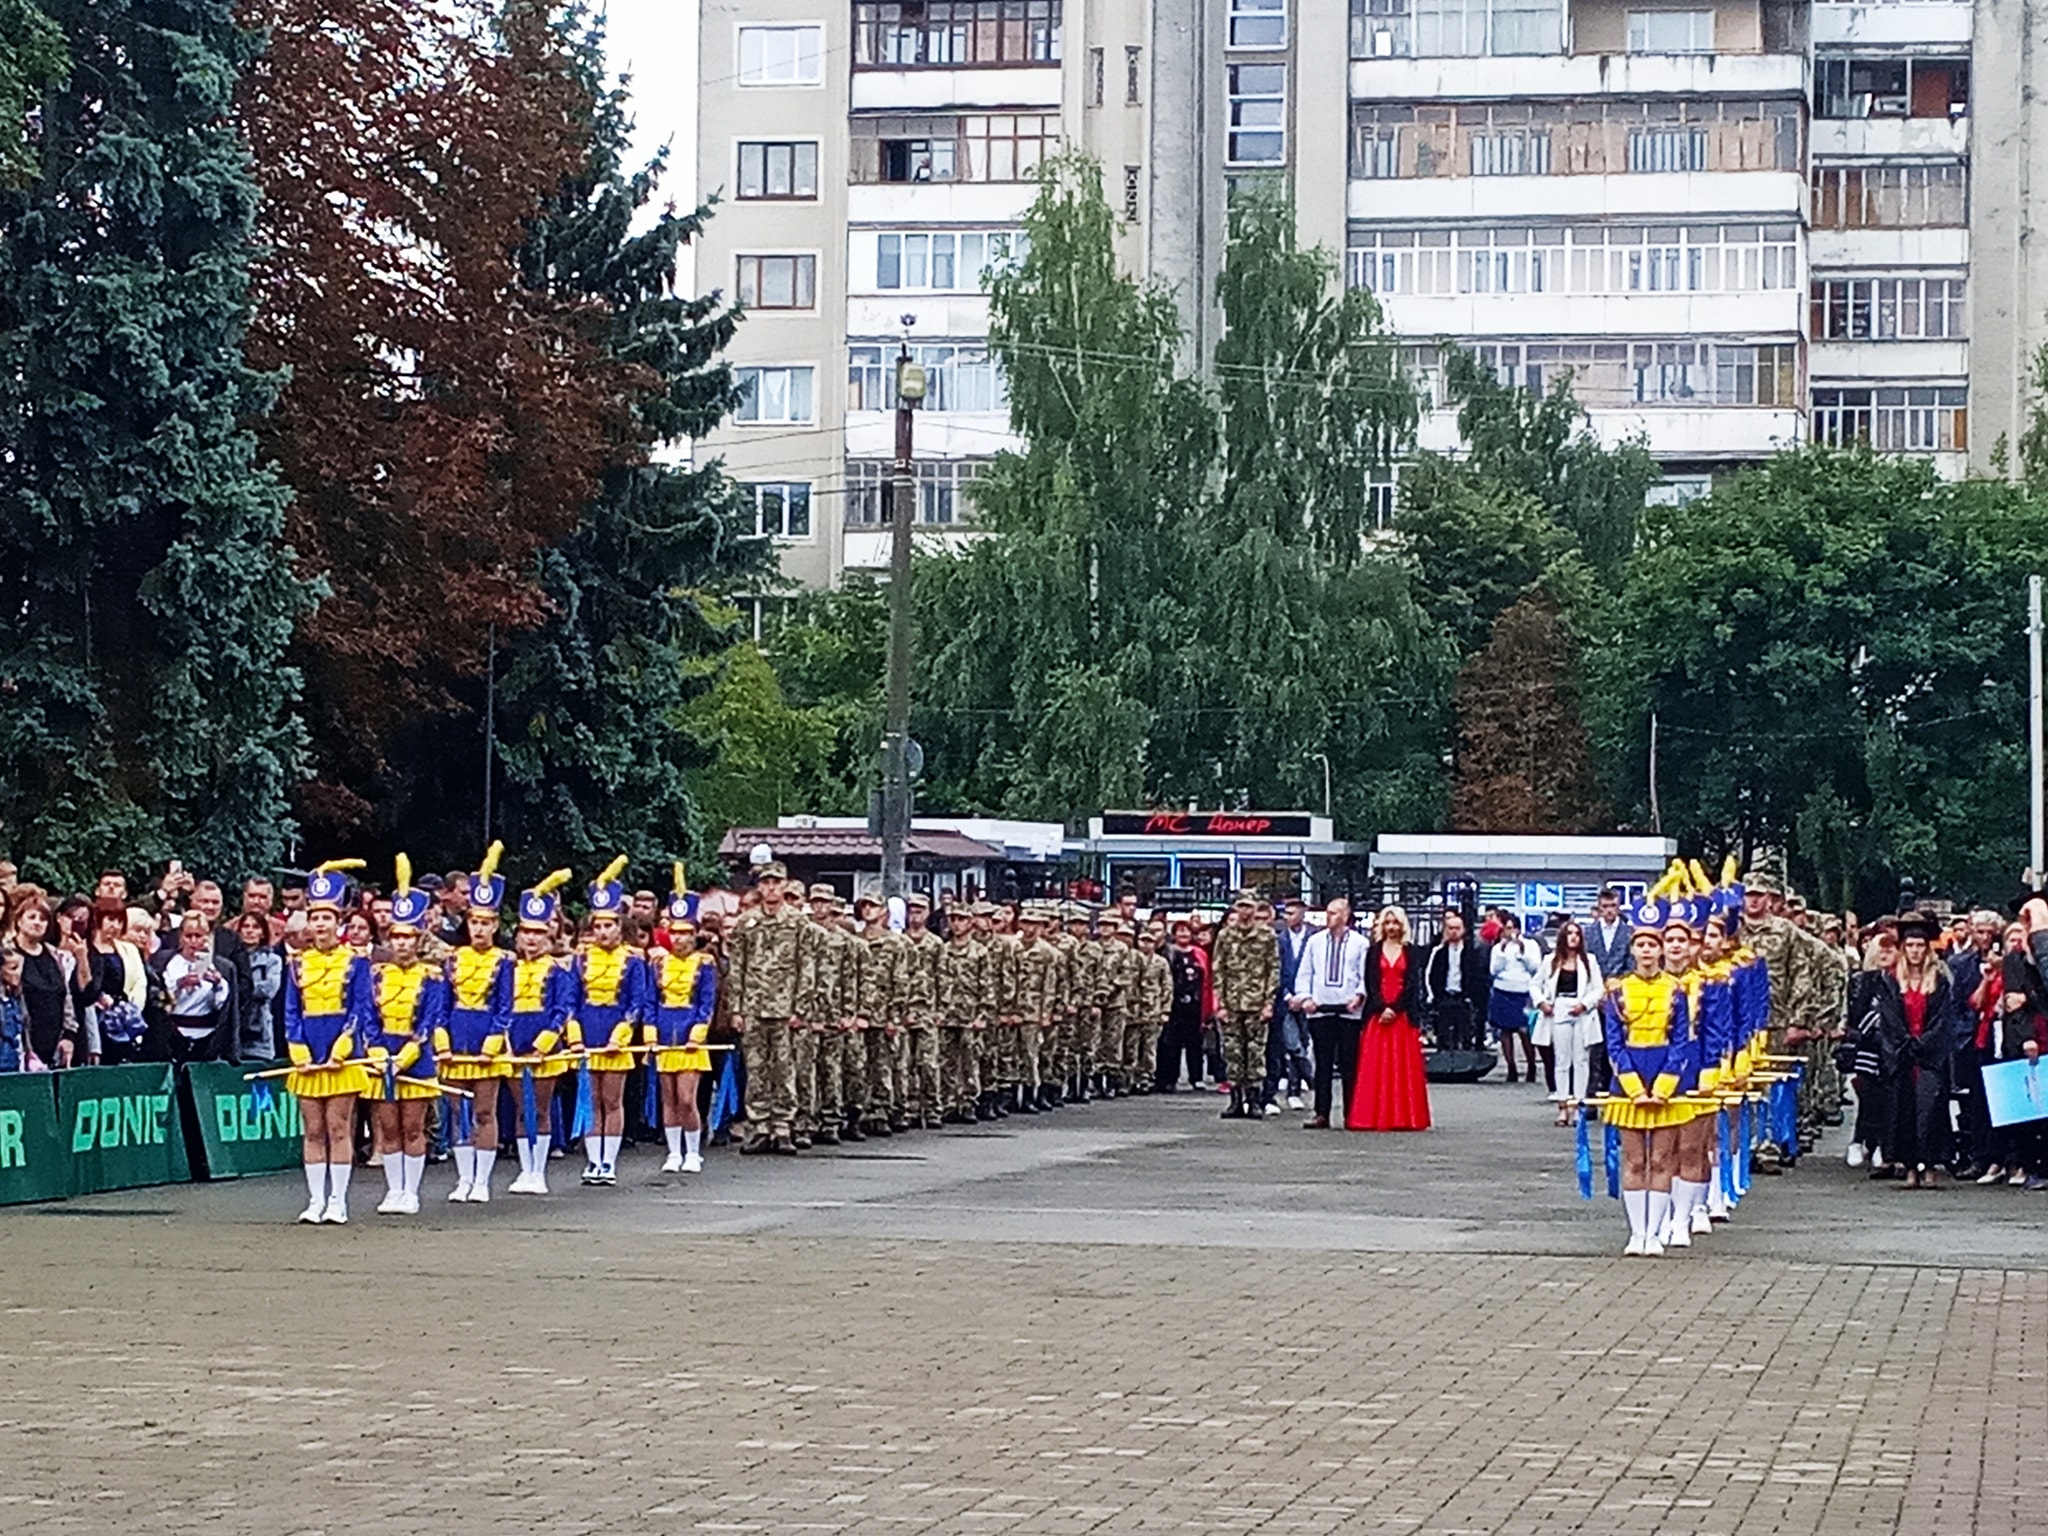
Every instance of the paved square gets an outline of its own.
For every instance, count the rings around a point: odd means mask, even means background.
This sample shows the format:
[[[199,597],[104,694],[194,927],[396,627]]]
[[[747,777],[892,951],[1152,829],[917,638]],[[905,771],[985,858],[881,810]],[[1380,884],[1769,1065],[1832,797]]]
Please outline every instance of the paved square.
[[[1527,1091],[1484,1085],[1438,1093],[1439,1129],[1424,1137],[1303,1136],[1295,1116],[1256,1126],[1219,1124],[1210,1098],[1141,1101],[888,1142],[790,1162],[720,1157],[691,1185],[659,1179],[645,1150],[629,1156],[620,1188],[448,1208],[445,1167],[430,1175],[422,1219],[375,1218],[376,1175],[359,1175],[356,1221],[347,1230],[294,1228],[296,1177],[130,1193],[0,1215],[0,1531],[327,1532],[923,1532],[1842,1533],[2033,1533],[2048,1474],[2048,1199],[2005,1190],[1874,1187],[1832,1159],[1759,1185],[1736,1224],[1680,1259],[1621,1262],[1618,1209],[1575,1196],[1568,1138]]]

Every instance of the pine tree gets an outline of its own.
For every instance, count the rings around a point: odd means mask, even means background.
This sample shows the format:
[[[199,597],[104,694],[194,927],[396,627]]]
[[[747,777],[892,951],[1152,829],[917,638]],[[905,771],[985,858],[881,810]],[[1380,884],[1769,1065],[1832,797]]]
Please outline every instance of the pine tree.
[[[615,369],[622,408],[613,459],[574,533],[541,554],[538,582],[552,610],[541,626],[516,636],[504,663],[497,706],[499,758],[506,778],[503,835],[565,861],[629,849],[637,859],[661,864],[688,848],[695,816],[688,775],[712,755],[685,720],[687,706],[713,685],[717,658],[734,640],[730,611],[711,599],[772,576],[772,552],[742,515],[740,492],[717,466],[691,467],[662,460],[663,446],[707,433],[740,399],[730,369],[719,357],[739,319],[718,297],[686,298],[674,291],[679,251],[700,232],[709,210],[665,211],[638,229],[634,220],[657,194],[666,155],[633,172],[623,164],[631,131],[626,88],[605,85],[601,24],[572,11],[556,33],[583,91],[589,126],[588,158],[533,227],[519,257],[527,285],[585,313],[588,338]],[[538,24],[523,6],[507,17],[512,27]]]
[[[0,792],[11,847],[46,876],[83,876],[100,860],[175,851],[224,876],[275,862],[291,829],[287,800],[304,752],[296,673],[282,661],[292,626],[307,599],[282,538],[286,497],[245,423],[270,408],[278,381],[244,362],[256,187],[231,115],[232,90],[254,47],[224,0],[53,0],[45,7],[69,45],[69,81],[46,92],[32,181],[0,196]]]
[[[19,185],[35,174],[31,114],[45,89],[66,74],[67,61],[62,32],[35,0],[0,0],[0,186]]]

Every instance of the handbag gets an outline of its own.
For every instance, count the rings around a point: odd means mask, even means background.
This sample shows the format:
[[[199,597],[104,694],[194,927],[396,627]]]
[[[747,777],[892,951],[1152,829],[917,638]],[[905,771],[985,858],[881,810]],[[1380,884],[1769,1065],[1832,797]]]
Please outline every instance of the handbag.
[[[141,1010],[124,998],[102,1006],[99,1010],[99,1023],[103,1042],[124,1045],[136,1044],[145,1037],[147,1026]]]
[[[1535,1013],[1531,1036],[1532,1043],[1537,1047],[1550,1048],[1553,1044],[1554,1017],[1539,1010]]]

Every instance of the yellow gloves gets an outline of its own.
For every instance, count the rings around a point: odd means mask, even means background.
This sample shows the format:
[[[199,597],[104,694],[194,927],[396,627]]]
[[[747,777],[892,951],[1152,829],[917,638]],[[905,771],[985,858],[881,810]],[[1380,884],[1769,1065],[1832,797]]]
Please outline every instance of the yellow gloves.
[[[632,1027],[630,1023],[622,1022],[611,1031],[609,1039],[609,1049],[620,1050],[630,1047],[632,1043]]]
[[[394,1059],[394,1069],[402,1074],[419,1061],[421,1053],[421,1047],[418,1041],[411,1041],[401,1048]]]
[[[493,1057],[507,1053],[508,1039],[502,1034],[492,1034],[483,1041],[483,1054],[488,1057]]]
[[[313,1058],[311,1048],[303,1043],[293,1042],[288,1044],[288,1057],[294,1067],[304,1068],[311,1066]]]
[[[335,1066],[347,1064],[353,1053],[353,1037],[345,1030],[336,1040],[329,1054],[328,1063]]]
[[[561,1033],[555,1030],[549,1029],[540,1031],[535,1037],[533,1048],[535,1054],[544,1055],[553,1053],[562,1043]]]

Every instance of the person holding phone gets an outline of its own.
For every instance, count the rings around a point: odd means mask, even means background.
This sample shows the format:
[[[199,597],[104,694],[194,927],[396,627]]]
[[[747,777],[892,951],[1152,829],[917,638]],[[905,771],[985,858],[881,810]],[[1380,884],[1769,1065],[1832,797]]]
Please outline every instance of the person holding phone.
[[[202,912],[189,911],[181,919],[177,934],[177,951],[164,963],[163,980],[169,995],[167,1026],[160,1037],[167,1048],[168,1059],[178,1063],[220,1060],[224,1054],[220,1037],[228,1017],[229,981],[215,963],[209,944],[212,929]]]

